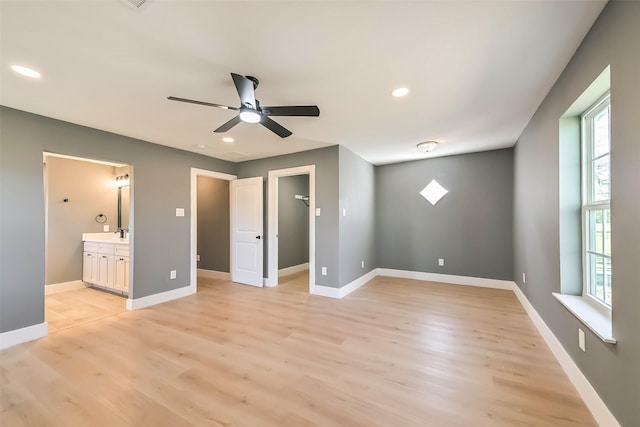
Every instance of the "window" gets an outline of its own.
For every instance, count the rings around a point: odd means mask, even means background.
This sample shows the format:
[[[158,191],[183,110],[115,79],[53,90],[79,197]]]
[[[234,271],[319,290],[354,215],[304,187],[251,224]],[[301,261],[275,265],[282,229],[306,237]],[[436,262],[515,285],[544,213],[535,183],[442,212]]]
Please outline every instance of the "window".
[[[611,257],[610,172],[610,127],[611,120],[610,97],[608,92],[587,110],[582,116],[582,223],[583,249],[583,275],[584,279],[583,294],[593,298],[611,309],[612,281]]]

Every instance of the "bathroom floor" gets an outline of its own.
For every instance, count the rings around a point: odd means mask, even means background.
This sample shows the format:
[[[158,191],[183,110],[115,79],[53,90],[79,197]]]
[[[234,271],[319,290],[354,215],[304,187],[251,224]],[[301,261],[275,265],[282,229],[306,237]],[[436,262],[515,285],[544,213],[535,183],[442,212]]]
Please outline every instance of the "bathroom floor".
[[[49,334],[72,327],[85,324],[90,322],[112,316],[126,311],[126,298],[90,288],[84,288],[48,295],[45,296],[45,319],[48,325],[48,330]]]

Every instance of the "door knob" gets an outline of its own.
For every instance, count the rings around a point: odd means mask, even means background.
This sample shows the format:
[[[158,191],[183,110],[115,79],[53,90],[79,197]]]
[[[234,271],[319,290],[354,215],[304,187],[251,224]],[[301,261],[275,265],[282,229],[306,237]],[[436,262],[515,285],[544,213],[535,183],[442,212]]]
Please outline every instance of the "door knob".
[[[255,239],[261,239],[261,236],[259,235],[255,237],[257,238]]]

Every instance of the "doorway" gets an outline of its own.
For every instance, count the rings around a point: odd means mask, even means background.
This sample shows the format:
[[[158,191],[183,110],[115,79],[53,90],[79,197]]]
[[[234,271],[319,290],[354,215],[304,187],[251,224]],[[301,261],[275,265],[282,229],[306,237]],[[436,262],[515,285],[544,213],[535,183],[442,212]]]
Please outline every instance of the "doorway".
[[[51,333],[114,315],[126,311],[126,298],[132,294],[130,287],[132,275],[130,241],[132,210],[130,181],[133,172],[130,165],[43,152],[43,177],[45,204],[45,320]],[[120,239],[120,230],[128,237]]]
[[[197,283],[199,274],[210,278],[229,279],[230,277],[227,272],[219,270],[225,270],[225,260],[214,261],[213,259],[201,260],[203,268],[199,268],[198,238],[199,234],[199,227],[217,226],[209,222],[205,224],[200,221],[198,217],[200,190],[205,185],[212,188],[224,189],[224,184],[219,181],[226,181],[226,194],[228,198],[229,191],[229,183],[237,178],[236,176],[202,169],[191,168],[191,253],[190,286],[192,294],[197,292]],[[226,215],[228,220],[229,211],[227,206],[227,212],[222,212],[218,211],[221,207],[215,207],[216,203],[210,204],[204,209],[217,209],[212,215],[220,215],[222,219]],[[223,253],[227,254],[226,264],[229,265],[229,246],[225,253],[219,244],[214,247],[206,249],[218,253],[218,257]]]
[[[268,249],[268,275],[266,284],[271,287],[278,286],[279,260],[279,182],[281,178],[303,175],[308,175],[308,194],[298,194],[294,195],[294,200],[300,203],[308,204],[308,260],[309,292],[312,293],[315,288],[315,221],[316,211],[315,188],[315,165],[308,165],[299,167],[269,171],[268,176]],[[295,195],[303,197],[299,199],[295,199]]]

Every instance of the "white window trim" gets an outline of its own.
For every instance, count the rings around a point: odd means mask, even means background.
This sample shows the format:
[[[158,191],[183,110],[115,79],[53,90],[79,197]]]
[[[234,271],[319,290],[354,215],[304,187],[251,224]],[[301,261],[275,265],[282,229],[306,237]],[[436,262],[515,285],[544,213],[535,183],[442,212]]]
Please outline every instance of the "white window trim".
[[[610,108],[610,91],[607,91],[590,107],[581,115],[582,126],[581,145],[581,149],[582,155],[581,159],[582,169],[581,177],[582,205],[582,225],[581,229],[582,239],[582,269],[583,273],[582,294],[582,298],[586,304],[596,311],[608,317],[610,325],[612,307],[590,294],[588,248],[589,246],[587,229],[588,223],[587,213],[592,210],[608,209],[610,215],[610,187],[608,200],[593,202],[592,172],[593,161],[597,159],[592,158],[590,147],[586,146],[585,141],[587,140],[593,143],[593,136],[591,123],[594,117],[606,108]],[[566,305],[562,300],[557,297],[562,304]],[[589,123],[584,119],[589,117]],[[611,149],[609,148],[609,157],[611,154]],[[568,309],[573,312],[571,308],[567,306]],[[609,133],[612,131],[609,126]],[[578,318],[582,316],[580,316],[575,313]],[[589,327],[588,323],[584,321]]]

